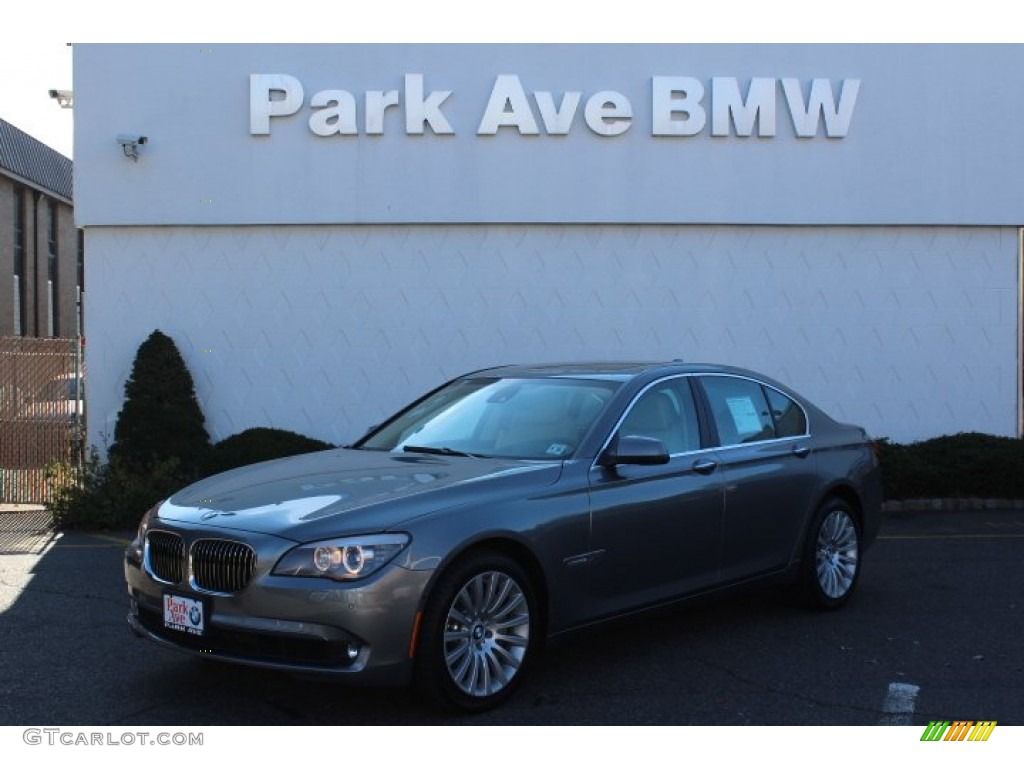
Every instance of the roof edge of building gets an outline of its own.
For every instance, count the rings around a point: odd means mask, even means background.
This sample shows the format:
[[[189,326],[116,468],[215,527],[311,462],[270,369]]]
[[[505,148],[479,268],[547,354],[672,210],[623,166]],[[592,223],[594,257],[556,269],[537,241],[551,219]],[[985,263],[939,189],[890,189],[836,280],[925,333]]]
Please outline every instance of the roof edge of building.
[[[8,122],[0,117],[0,172],[20,182],[57,197],[69,203],[73,201],[73,161],[69,158]]]

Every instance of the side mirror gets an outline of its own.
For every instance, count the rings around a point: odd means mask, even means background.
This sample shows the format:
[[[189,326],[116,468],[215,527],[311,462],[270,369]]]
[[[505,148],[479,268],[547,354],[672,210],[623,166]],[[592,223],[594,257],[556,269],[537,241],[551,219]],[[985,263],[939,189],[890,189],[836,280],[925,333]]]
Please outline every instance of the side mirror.
[[[635,435],[618,435],[609,445],[600,458],[598,463],[602,466],[611,467],[618,465],[662,465],[668,463],[670,458],[666,447],[662,441],[654,438]]]

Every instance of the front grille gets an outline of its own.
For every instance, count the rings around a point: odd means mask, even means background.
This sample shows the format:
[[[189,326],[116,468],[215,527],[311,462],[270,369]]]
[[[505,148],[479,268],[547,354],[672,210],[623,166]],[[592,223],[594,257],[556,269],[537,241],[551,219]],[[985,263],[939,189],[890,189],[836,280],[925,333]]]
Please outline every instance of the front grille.
[[[245,588],[254,574],[256,563],[256,556],[251,547],[242,543],[219,539],[199,539],[192,544],[191,553],[192,576],[195,587],[206,591],[222,593],[232,593],[240,591]]]
[[[181,537],[176,534],[157,530],[147,532],[146,558],[148,571],[156,578],[166,583],[177,584],[183,581],[183,545]]]

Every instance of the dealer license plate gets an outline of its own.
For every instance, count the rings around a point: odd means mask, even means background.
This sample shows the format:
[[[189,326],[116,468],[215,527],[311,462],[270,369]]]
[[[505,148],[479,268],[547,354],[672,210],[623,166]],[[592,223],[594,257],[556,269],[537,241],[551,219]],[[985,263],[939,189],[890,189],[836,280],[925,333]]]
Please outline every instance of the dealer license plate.
[[[203,636],[205,629],[205,607],[202,600],[165,593],[163,597],[163,606],[164,626],[169,629],[199,636]]]

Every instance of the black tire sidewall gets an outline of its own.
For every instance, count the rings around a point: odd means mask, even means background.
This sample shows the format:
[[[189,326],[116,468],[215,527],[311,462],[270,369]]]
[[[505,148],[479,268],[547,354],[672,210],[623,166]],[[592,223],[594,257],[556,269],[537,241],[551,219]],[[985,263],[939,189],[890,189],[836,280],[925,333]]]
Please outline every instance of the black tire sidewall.
[[[515,560],[501,552],[482,550],[470,554],[449,566],[440,576],[428,599],[422,618],[419,639],[414,666],[414,686],[421,699],[431,705],[471,712],[482,712],[497,706],[513,695],[532,665],[539,647],[537,605],[531,581],[527,573]],[[471,696],[460,690],[451,677],[444,659],[444,634],[448,613],[453,601],[466,584],[477,575],[489,571],[500,572],[510,577],[518,584],[526,599],[530,617],[529,640],[522,663],[510,682],[497,693],[484,697]]]

